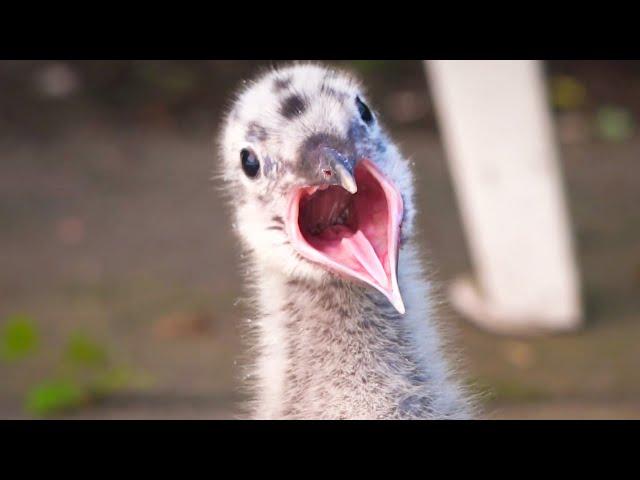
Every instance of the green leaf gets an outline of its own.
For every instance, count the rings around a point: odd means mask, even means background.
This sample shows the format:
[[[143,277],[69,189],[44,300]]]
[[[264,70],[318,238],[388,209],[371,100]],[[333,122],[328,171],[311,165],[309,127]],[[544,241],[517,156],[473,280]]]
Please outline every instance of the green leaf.
[[[70,337],[65,350],[65,357],[72,365],[82,367],[104,367],[108,362],[108,355],[106,350],[103,346],[86,336],[80,333],[75,333]]]
[[[30,390],[27,395],[25,407],[29,413],[39,416],[45,416],[77,408],[88,401],[88,396],[79,386],[72,382],[65,380],[47,380],[37,385]]]
[[[36,350],[39,342],[39,338],[37,330],[30,316],[19,314],[8,317],[6,325],[4,326],[0,335],[0,357],[6,360],[12,361],[27,357]]]

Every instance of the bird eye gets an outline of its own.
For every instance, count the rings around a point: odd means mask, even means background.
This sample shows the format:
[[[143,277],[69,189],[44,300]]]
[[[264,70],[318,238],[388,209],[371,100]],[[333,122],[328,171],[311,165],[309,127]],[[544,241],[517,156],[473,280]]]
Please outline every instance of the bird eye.
[[[256,155],[252,150],[248,149],[242,149],[240,154],[241,158],[241,162],[242,168],[245,174],[250,178],[254,178],[258,175],[260,168],[260,163]]]
[[[373,115],[371,111],[367,105],[361,100],[359,96],[356,97],[356,102],[361,118],[365,123],[370,124],[373,122]]]

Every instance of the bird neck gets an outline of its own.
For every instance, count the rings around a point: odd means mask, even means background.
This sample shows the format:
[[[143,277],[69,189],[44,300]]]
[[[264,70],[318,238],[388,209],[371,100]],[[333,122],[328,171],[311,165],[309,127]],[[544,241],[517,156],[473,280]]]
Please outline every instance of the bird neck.
[[[383,295],[369,288],[333,278],[322,282],[315,282],[281,277],[269,274],[269,285],[263,285],[260,293],[262,317],[259,321],[260,354],[256,366],[258,404],[255,415],[261,418],[384,418],[421,417],[431,405],[427,405],[425,398],[436,396],[430,387],[440,388],[445,376],[436,351],[428,345],[418,345],[416,338],[422,336],[432,341],[436,331],[420,329],[411,319],[411,311],[402,316],[392,307]],[[422,301],[427,302],[425,290]]]

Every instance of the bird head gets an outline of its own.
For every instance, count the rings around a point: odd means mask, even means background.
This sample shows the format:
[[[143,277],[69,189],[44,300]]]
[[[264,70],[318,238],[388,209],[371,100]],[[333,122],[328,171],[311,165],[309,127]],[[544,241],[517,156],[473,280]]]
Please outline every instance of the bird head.
[[[223,160],[222,174],[231,203],[236,229],[245,244],[267,268],[281,270],[292,277],[321,280],[333,275],[374,288],[384,294],[399,312],[404,313],[404,306],[397,280],[397,270],[401,231],[409,227],[408,208],[412,190],[411,178],[407,163],[388,140],[368,103],[360,83],[350,75],[313,65],[297,65],[272,71],[246,86],[238,96],[226,119],[220,144]]]

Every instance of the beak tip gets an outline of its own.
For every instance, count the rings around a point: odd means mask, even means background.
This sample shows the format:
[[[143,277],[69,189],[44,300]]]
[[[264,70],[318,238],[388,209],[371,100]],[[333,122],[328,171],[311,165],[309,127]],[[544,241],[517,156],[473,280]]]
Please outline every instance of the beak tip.
[[[406,310],[401,300],[399,303],[395,303],[394,306],[398,312],[402,315],[406,314]]]
[[[402,315],[406,314],[406,309],[402,298],[399,292],[395,291],[389,296],[389,300],[393,307]]]
[[[336,164],[334,168],[337,174],[337,183],[350,193],[355,194],[358,189],[356,181],[352,172],[347,169],[344,165],[340,164]]]
[[[358,190],[357,184],[353,176],[349,173],[341,172],[340,178],[340,182],[341,186],[351,194],[355,194]]]

